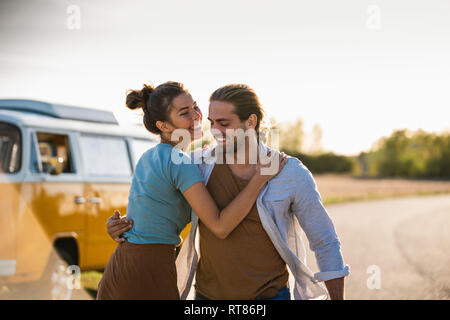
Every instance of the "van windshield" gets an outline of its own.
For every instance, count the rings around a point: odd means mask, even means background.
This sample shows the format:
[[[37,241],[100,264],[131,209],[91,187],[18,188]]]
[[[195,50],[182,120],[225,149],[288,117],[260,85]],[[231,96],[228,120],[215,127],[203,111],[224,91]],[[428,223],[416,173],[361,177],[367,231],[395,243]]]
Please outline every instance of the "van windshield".
[[[12,125],[4,123],[0,123],[0,174],[6,173],[8,174],[15,173],[19,171],[21,166],[21,136],[20,132],[18,128]]]

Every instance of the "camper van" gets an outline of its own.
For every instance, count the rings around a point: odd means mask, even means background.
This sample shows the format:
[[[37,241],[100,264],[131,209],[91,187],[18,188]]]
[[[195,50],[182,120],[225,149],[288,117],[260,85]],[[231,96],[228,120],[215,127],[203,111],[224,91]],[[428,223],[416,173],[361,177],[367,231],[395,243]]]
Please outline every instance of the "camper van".
[[[141,155],[157,143],[157,139],[140,126],[126,127],[119,125],[112,112],[48,103],[40,101],[8,99],[0,101],[0,284],[20,283],[41,280],[49,280],[61,262],[77,267],[81,270],[103,270],[117,244],[106,233],[106,222],[116,208],[125,214],[128,196],[134,168]]]

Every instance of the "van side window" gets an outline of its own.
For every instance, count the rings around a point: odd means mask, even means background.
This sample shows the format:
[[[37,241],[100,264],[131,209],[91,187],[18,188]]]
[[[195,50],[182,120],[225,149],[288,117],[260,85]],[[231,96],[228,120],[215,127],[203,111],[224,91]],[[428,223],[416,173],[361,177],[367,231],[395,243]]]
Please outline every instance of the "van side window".
[[[39,132],[36,134],[43,172],[52,174],[67,173],[75,173],[69,143],[69,139],[67,135],[48,133]]]
[[[22,151],[21,134],[18,128],[12,125],[4,123],[0,123],[0,174],[5,173],[9,174],[18,172],[21,167],[21,155]]]
[[[81,135],[80,140],[81,151],[83,160],[83,165],[89,176],[99,177],[120,176],[124,176],[128,177],[132,175],[131,168],[130,159],[125,138],[116,137],[87,135]]]

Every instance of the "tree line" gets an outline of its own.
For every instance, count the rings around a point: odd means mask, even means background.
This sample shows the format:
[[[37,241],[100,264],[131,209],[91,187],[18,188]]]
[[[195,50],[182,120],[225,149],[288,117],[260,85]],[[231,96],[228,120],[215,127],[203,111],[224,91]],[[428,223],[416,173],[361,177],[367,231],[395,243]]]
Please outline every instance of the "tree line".
[[[404,129],[394,131],[390,136],[381,138],[370,152],[364,153],[360,153],[356,162],[356,172],[363,176],[390,177],[429,178],[450,178],[450,133],[445,133],[439,134],[426,132],[422,130],[414,131]]]
[[[304,141],[303,122],[299,118],[296,122],[286,125],[277,126],[280,131],[280,149],[286,153],[296,157],[313,173],[348,173],[356,176],[371,177],[395,177],[418,178],[450,178],[450,133],[430,133],[422,130],[412,131],[406,129],[396,130],[390,135],[382,138],[377,141],[369,152],[362,152],[357,156],[348,156],[340,155],[330,152],[323,152],[320,139],[322,130],[315,129],[312,134],[314,139],[314,131],[319,131],[318,139],[312,141],[316,146],[314,152],[307,152],[304,147]]]

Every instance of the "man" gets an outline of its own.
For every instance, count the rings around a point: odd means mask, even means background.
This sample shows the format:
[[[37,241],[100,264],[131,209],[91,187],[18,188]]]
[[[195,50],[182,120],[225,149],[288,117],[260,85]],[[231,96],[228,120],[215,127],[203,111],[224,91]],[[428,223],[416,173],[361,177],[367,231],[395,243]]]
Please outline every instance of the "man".
[[[323,206],[312,175],[296,158],[290,158],[283,170],[265,186],[249,214],[226,239],[218,239],[201,223],[193,211],[191,230],[182,247],[177,259],[178,288],[182,299],[188,296],[195,276],[195,293],[197,299],[290,299],[292,294],[295,299],[325,299],[329,293],[330,299],[344,299],[344,277],[349,274],[349,266],[344,266],[339,240],[331,220]],[[209,116],[212,131],[217,142],[217,146],[202,152],[199,167],[207,187],[219,208],[225,207],[245,187],[246,183],[255,173],[255,164],[252,160],[252,136],[240,137],[232,132],[255,132],[259,135],[263,112],[257,96],[250,87],[238,84],[225,86],[216,90],[210,97]],[[307,268],[300,226],[309,240],[310,248],[314,251],[320,272],[314,274]],[[108,233],[114,238],[125,230],[117,214],[108,224]],[[257,151],[261,154],[271,149],[257,140]],[[199,233],[199,247],[196,246],[197,229]],[[198,154],[193,154],[194,160],[198,160]]]

